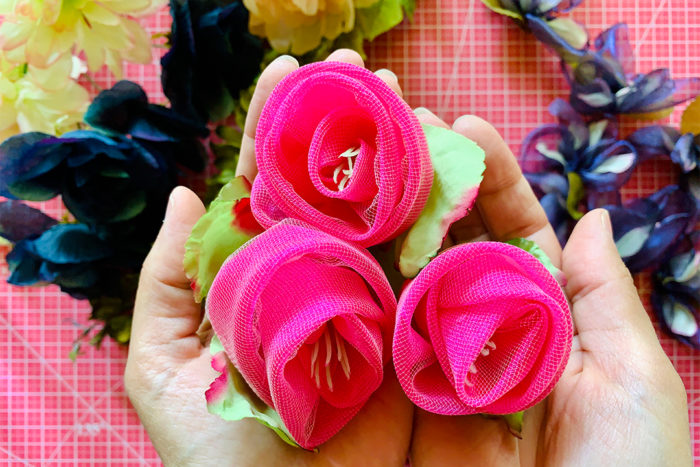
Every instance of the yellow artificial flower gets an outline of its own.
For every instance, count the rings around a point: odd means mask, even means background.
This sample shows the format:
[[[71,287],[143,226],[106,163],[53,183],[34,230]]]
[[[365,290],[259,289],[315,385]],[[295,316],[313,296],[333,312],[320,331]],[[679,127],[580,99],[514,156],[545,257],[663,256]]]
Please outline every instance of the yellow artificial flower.
[[[243,0],[244,5],[250,12],[250,22],[249,26],[251,33],[267,38],[273,48],[280,52],[290,52],[296,55],[301,55],[317,47],[323,38],[333,40],[343,33],[351,31],[355,24],[355,9],[369,7],[379,0]]]
[[[75,64],[71,55],[64,55],[44,70],[27,64],[17,65],[10,62],[4,57],[0,56],[0,142],[13,135],[24,132],[36,131],[56,135],[78,128],[89,102],[89,93],[75,81],[70,78]]]
[[[0,46],[10,60],[20,63],[26,62],[35,67],[46,68],[68,53],[77,55],[84,51],[90,71],[96,71],[106,64],[117,78],[122,76],[122,60],[145,64],[151,62],[151,38],[141,25],[131,18],[151,13],[155,8],[163,5],[166,0],[0,0],[0,13],[3,17],[0,27]]]

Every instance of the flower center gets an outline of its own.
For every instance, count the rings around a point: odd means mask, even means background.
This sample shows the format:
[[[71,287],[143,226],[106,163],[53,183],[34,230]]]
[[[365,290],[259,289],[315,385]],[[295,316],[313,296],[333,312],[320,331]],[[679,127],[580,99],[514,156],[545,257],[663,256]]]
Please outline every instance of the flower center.
[[[496,344],[492,341],[488,340],[480,352],[480,355],[484,357],[488,356],[490,353],[496,349]],[[477,369],[474,363],[472,363],[465,379],[465,384],[469,387],[473,387],[474,383],[469,378],[477,373]]]
[[[333,181],[338,187],[339,192],[344,190],[348,183],[353,173],[354,160],[360,152],[360,148],[350,148],[337,157],[343,161],[335,168],[333,175]],[[339,177],[342,172],[343,176],[338,182]]]
[[[325,373],[325,382],[329,390],[333,392],[333,381],[331,375],[331,368],[334,358],[341,367],[346,379],[349,380],[350,374],[350,367],[348,358],[343,339],[330,322],[329,322],[322,334],[313,345],[311,356],[311,377],[314,382],[317,389],[321,389],[323,383],[323,379],[321,373]]]

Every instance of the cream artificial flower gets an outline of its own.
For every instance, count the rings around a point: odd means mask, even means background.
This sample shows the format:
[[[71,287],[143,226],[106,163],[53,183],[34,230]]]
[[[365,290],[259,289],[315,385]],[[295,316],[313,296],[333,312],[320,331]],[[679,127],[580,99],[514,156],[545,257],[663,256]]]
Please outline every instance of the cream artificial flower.
[[[151,38],[141,25],[132,18],[145,15],[164,4],[165,0],[1,0],[0,13],[4,17],[0,26],[0,46],[10,60],[20,63],[26,62],[35,67],[46,68],[68,53],[77,55],[84,51],[90,71],[96,71],[106,64],[117,78],[122,76],[122,60],[145,64],[151,62]]]
[[[369,7],[379,0],[243,0],[244,5],[250,12],[250,32],[259,36],[267,38],[273,48],[278,51],[301,55],[317,47],[323,38],[333,40],[343,33],[351,31],[355,24],[355,9]]]
[[[28,64],[18,65],[12,64],[4,57],[0,55],[0,141],[19,133],[35,131],[56,135],[78,128],[89,102],[89,93],[70,77],[74,66],[73,58],[69,55],[64,55],[47,68],[41,69]]]

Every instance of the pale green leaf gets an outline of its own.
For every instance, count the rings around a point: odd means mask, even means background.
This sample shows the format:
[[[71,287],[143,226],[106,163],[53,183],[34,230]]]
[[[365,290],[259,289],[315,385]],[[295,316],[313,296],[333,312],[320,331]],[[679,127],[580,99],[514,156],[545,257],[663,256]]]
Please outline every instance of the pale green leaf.
[[[522,440],[523,421],[524,415],[524,411],[520,411],[512,414],[508,414],[503,416],[503,417],[507,424],[511,433],[514,436]]]
[[[430,153],[434,171],[433,185],[427,202],[418,219],[408,232],[402,244],[399,259],[399,268],[404,277],[414,277],[437,254],[450,227],[454,222],[466,216],[475,201],[485,168],[485,153],[477,144],[460,134],[448,129],[429,125],[423,126]]]
[[[356,26],[362,34],[363,37],[371,41],[381,34],[388,31],[401,23],[404,17],[404,7],[409,13],[415,6],[414,1],[400,0],[380,0],[368,8],[360,8],[356,10]]]
[[[562,282],[563,274],[551,261],[547,254],[533,241],[525,238],[516,238],[507,241],[506,243],[517,247],[529,253],[533,256],[554,276],[557,281]]]
[[[515,19],[521,21],[523,20],[523,17],[519,14],[501,7],[499,0],[481,0],[483,4],[496,13],[504,15]]]
[[[294,440],[281,419],[278,413],[258,398],[235,367],[224,354],[216,355],[223,351],[223,346],[215,334],[211,339],[210,350],[212,356],[225,359],[225,367],[215,368],[222,373],[211,385],[207,395],[207,408],[210,413],[217,415],[228,421],[238,421],[248,418],[252,418],[271,429],[286,443],[292,446],[302,448]]]
[[[569,18],[564,18],[558,17],[547,22],[554,32],[567,42],[568,44],[577,49],[583,49],[586,45],[588,41],[588,35],[586,29],[581,25],[575,21]]]
[[[184,266],[186,275],[193,283],[195,301],[201,302],[207,294],[216,275],[226,259],[240,247],[254,236],[251,232],[245,231],[237,226],[234,207],[239,201],[250,196],[250,184],[242,177],[236,177],[223,187],[217,197],[210,205],[205,215],[200,218],[193,228],[185,246]]]

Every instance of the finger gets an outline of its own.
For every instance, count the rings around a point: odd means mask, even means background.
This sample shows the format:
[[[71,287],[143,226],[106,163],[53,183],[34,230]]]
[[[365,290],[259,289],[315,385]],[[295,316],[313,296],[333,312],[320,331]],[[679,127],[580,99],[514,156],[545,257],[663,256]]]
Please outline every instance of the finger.
[[[428,109],[423,107],[417,107],[414,111],[417,117],[421,124],[425,124],[450,129],[450,126]]]
[[[184,273],[183,262],[186,241],[195,223],[205,213],[205,208],[197,196],[187,188],[177,187],[171,194],[165,218],[159,234],[142,268],[133,316],[131,347],[172,342],[182,338],[193,336],[200,322],[201,307],[194,302],[189,280]]]
[[[403,98],[403,92],[399,83],[397,75],[390,70],[386,69],[378,69],[375,73],[378,77],[384,81],[389,87],[401,97]]]
[[[256,128],[265,103],[275,87],[285,76],[299,68],[299,64],[296,59],[288,55],[283,55],[278,57],[268,65],[262,73],[255,88],[246,119],[239,160],[236,170],[236,175],[243,175],[251,181],[257,176],[257,168],[255,158],[255,145],[254,143]]]
[[[561,247],[543,209],[523,175],[515,158],[505,142],[494,127],[482,119],[467,115],[457,119],[452,128],[477,143],[486,153],[486,168],[477,200],[477,204],[483,220],[494,240],[503,241],[518,237],[524,237],[534,241],[546,252],[554,264],[558,266],[561,260]]]
[[[348,63],[363,67],[365,66],[362,57],[356,51],[349,49],[338,49],[333,52],[327,57],[325,61],[331,61]]]
[[[607,350],[618,353],[621,348],[625,348],[624,341],[641,338],[648,341],[658,343],[652,324],[639,298],[630,273],[622,261],[615,246],[608,211],[597,209],[586,214],[578,223],[568,241],[563,254],[563,270],[568,279],[566,291],[571,301],[574,322],[579,336],[581,348],[585,350]],[[606,338],[600,340],[601,332]]]

